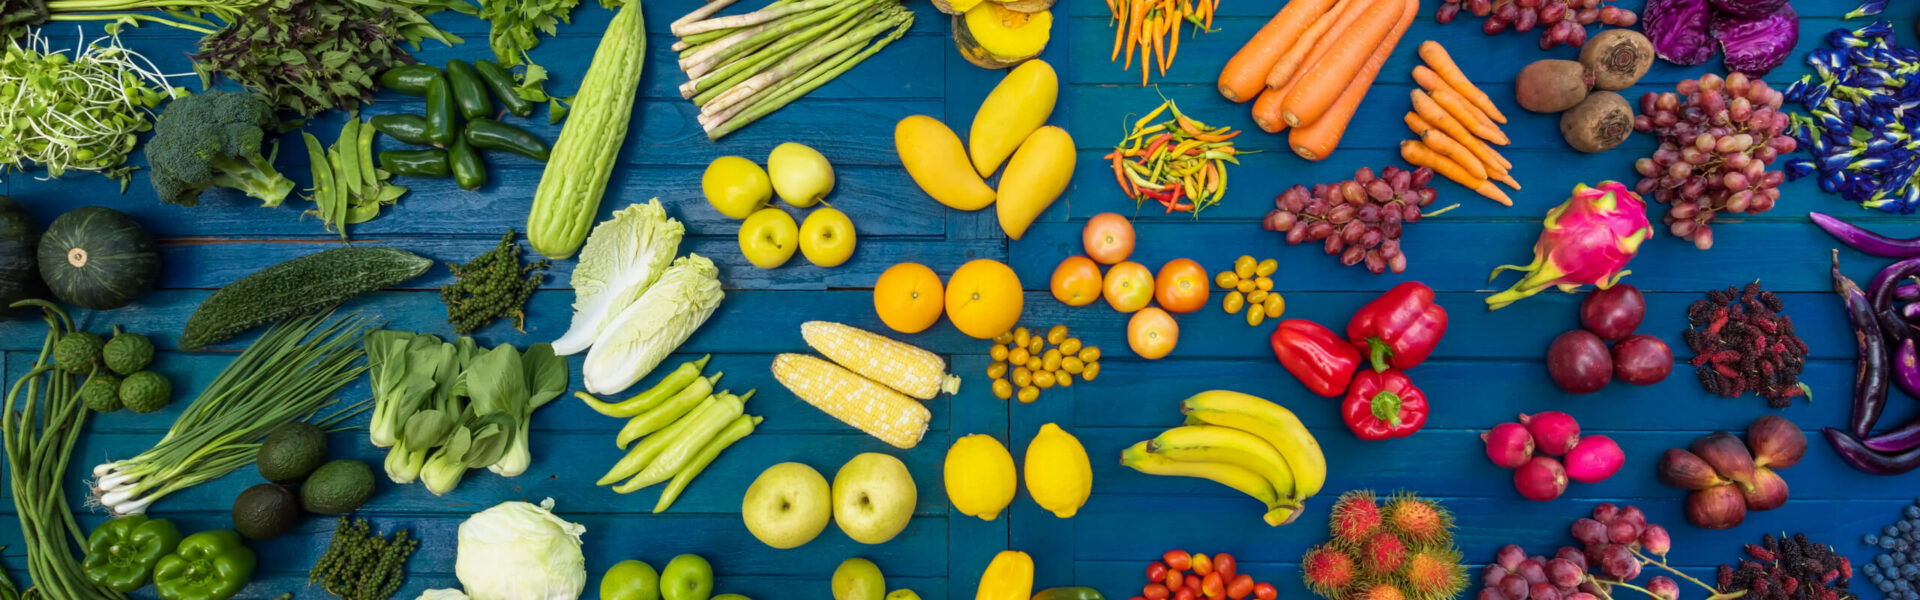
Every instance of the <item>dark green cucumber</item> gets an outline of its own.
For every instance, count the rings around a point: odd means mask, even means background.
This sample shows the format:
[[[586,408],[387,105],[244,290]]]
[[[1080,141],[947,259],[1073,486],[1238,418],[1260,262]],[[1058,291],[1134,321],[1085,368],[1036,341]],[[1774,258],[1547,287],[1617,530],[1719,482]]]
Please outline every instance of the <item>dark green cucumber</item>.
[[[188,319],[179,343],[181,350],[193,350],[230,339],[255,327],[292,318],[316,314],[361,295],[418,277],[432,266],[431,260],[400,249],[360,246],[333,249],[307,255],[268,267],[238,280],[212,293]]]

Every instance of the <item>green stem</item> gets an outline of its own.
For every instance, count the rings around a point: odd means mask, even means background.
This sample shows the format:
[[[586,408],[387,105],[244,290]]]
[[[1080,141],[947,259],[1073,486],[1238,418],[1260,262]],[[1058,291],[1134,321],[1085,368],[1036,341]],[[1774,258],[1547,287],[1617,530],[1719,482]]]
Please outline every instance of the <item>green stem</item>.
[[[1676,576],[1698,585],[1712,593],[1719,594],[1717,589],[1668,565],[1663,555],[1659,560],[1655,560],[1643,553],[1640,548],[1628,547],[1629,551],[1642,560],[1643,564],[1656,566]]]
[[[823,63],[807,73],[790,87],[779,91],[777,95],[758,100],[748,109],[708,128],[709,140],[716,140],[769,114],[837,77],[904,35],[914,21],[909,13],[887,37],[878,40],[856,54],[835,62]]]
[[[731,63],[690,83],[695,94],[692,99],[697,106],[701,106],[759,73],[770,64],[783,60],[799,51],[801,46],[822,39],[832,40],[843,36],[855,26],[852,18],[862,13],[850,11],[831,21],[820,24],[764,50],[754,53],[751,57]]]

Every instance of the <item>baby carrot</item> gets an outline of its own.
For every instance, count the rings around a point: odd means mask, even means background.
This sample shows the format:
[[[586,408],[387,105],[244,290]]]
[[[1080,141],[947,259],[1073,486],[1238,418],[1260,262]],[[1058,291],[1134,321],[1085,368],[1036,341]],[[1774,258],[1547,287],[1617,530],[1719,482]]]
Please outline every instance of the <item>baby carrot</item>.
[[[1421,44],[1418,52],[1424,61],[1446,81],[1448,85],[1482,111],[1496,123],[1503,124],[1507,123],[1507,119],[1488,96],[1467,78],[1445,49],[1438,43],[1430,40]]]
[[[1411,164],[1431,168],[1437,173],[1457,183],[1506,206],[1512,206],[1512,199],[1487,180],[1474,177],[1458,164],[1441,155],[1419,141],[1406,140],[1401,143],[1401,156]]]
[[[1444,110],[1461,121],[1474,134],[1494,144],[1504,146],[1511,143],[1502,131],[1456,92],[1449,88],[1442,88],[1430,95]]]

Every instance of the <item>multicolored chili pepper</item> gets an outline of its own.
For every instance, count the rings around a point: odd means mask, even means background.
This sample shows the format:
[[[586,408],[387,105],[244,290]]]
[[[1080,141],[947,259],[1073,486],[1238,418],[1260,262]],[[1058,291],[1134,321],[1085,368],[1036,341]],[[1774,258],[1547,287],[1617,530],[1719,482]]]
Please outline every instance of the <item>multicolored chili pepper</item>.
[[[1362,370],[1353,378],[1342,408],[1343,421],[1358,438],[1370,441],[1407,437],[1423,427],[1428,415],[1428,404],[1423,392],[1413,385],[1404,373],[1393,370],[1381,372]]]
[[[1195,214],[1217,203],[1223,198],[1226,186],[1226,163],[1238,164],[1238,152],[1230,141],[1240,133],[1227,126],[1210,127],[1181,113],[1170,99],[1135,123],[1130,133],[1104,159],[1109,161],[1121,190],[1138,204],[1150,199],[1162,205],[1168,212],[1191,212]],[[1170,111],[1174,119],[1156,123],[1155,119]]]

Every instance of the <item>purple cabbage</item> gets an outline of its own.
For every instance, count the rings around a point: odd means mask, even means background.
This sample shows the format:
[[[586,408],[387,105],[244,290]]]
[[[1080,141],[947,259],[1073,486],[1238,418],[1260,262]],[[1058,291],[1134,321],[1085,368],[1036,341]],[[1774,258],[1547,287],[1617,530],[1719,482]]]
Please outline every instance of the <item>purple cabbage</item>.
[[[1711,31],[1725,52],[1724,62],[1729,72],[1739,71],[1757,79],[1783,63],[1797,43],[1799,35],[1799,20],[1796,12],[1790,5],[1782,4],[1773,13],[1757,18],[1744,18],[1728,13],[1716,13],[1711,20]]]
[[[1787,5],[1787,0],[1709,0],[1710,4],[1720,13],[1744,19],[1756,19],[1773,14],[1783,6]]]
[[[1642,13],[1644,32],[1652,43],[1657,56],[1670,62],[1683,65],[1698,65],[1706,63],[1717,52],[1709,33],[1709,18],[1712,10],[1706,0],[1648,0]]]

